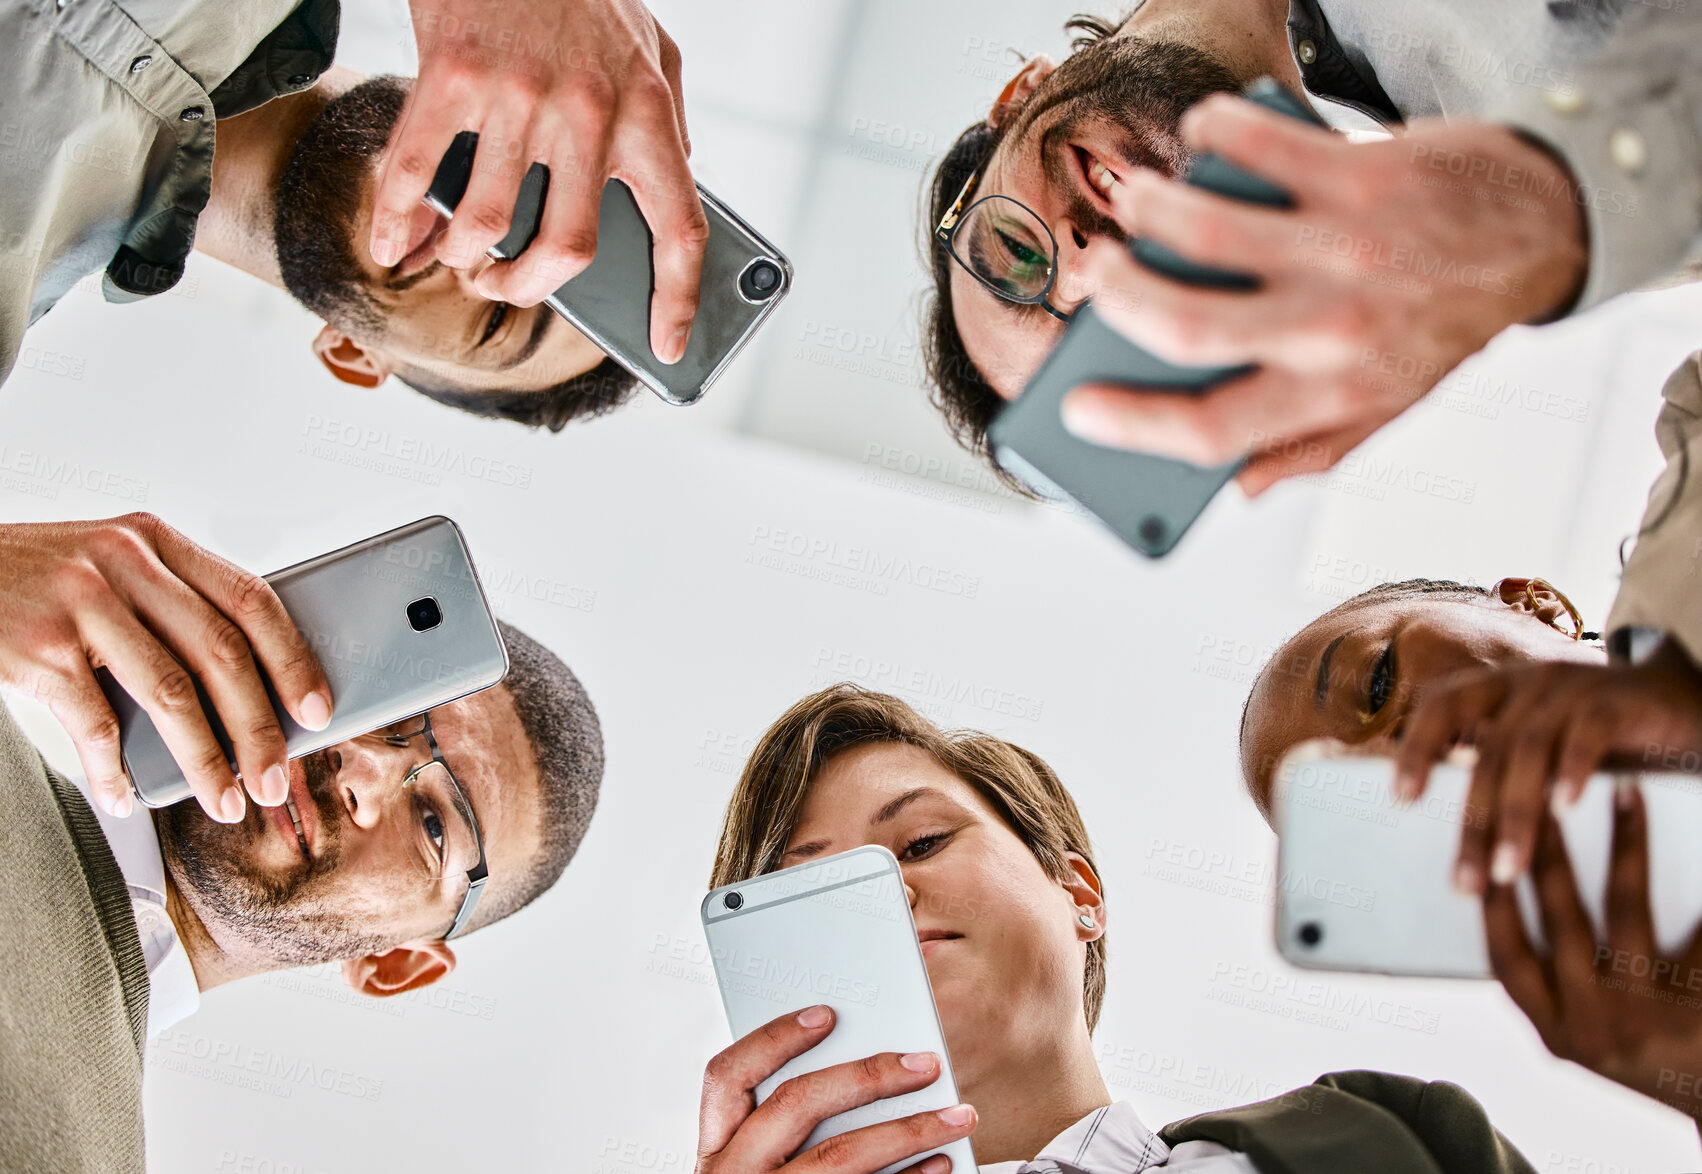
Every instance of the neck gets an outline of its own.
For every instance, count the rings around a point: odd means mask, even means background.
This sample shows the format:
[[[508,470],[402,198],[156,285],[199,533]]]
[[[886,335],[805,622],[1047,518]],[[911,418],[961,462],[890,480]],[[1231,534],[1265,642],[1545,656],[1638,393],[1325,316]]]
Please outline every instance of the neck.
[[[363,80],[361,74],[334,66],[309,90],[275,99],[243,114],[219,120],[210,199],[197,224],[195,248],[281,289],[283,284],[274,246],[274,193],[285,164],[304,129],[330,100]]]
[[[1032,1160],[1053,1139],[1095,1109],[1109,1105],[1112,1101],[1093,1055],[1092,1042],[1084,1022],[1078,1022],[1078,1030],[1063,1033],[1064,1040],[1035,1039],[1037,1050],[998,1064],[987,1078],[959,1088],[964,1100],[975,1106],[980,1119],[972,1139],[977,1164]]]
[[[1117,35],[1177,41],[1201,50],[1231,69],[1244,83],[1268,75],[1296,92],[1305,92],[1300,73],[1289,48],[1287,34],[1288,0],[1146,0]]]
[[[166,911],[191,964],[198,988],[203,992],[232,981],[263,972],[266,968],[243,962],[226,953],[207,930],[203,922],[183,896],[167,863],[165,874]],[[159,821],[155,815],[156,830]]]

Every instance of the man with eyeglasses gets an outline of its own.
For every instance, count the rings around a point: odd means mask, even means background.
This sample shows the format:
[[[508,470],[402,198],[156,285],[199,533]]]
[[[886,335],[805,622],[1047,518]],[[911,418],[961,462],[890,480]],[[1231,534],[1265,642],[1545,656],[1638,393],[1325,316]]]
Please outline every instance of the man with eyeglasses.
[[[1511,5],[1452,0],[1402,5],[1373,0],[1148,0],[1123,19],[1074,18],[1075,50],[1061,65],[1042,55],[1024,62],[981,121],[956,140],[934,176],[930,199],[934,296],[925,312],[924,347],[937,401],[960,442],[986,455],[986,428],[1002,403],[1018,394],[1084,301],[1143,348],[1180,365],[1257,367],[1197,397],[1112,386],[1079,387],[1064,401],[1065,424],[1087,440],[1213,465],[1245,460],[1238,482],[1252,494],[1285,477],[1328,468],[1508,325],[1554,321],[1670,275],[1702,250],[1702,4],[1569,0]],[[1192,157],[1207,150],[1283,187],[1294,199],[1288,210],[1240,203],[1180,183]],[[1130,236],[1151,239],[1194,261],[1255,276],[1252,291],[1182,285],[1138,264],[1124,246]],[[1262,75],[1306,96],[1336,134],[1228,96]]]
[[[448,975],[456,963],[451,940],[513,914],[550,888],[574,855],[594,810],[604,764],[597,712],[571,669],[523,632],[501,624],[512,668],[502,684],[383,730],[349,740],[288,763],[283,794],[245,805],[235,822],[220,822],[194,802],[114,817],[83,786],[52,771],[0,707],[0,857],[7,865],[0,901],[0,1078],[0,1171],[142,1170],[141,1082],[144,1041],[196,1010],[202,991],[242,978],[291,967],[338,962],[351,989],[378,998],[419,989]],[[76,628],[95,628],[92,580],[61,572],[56,585],[30,581],[21,560],[0,558],[0,679],[17,688],[41,664],[89,662]],[[122,526],[83,523],[83,556],[118,582],[109,556]],[[58,629],[41,622],[41,592],[76,622]],[[62,713],[64,692],[37,693]],[[0,527],[0,554],[18,554],[8,543]]]

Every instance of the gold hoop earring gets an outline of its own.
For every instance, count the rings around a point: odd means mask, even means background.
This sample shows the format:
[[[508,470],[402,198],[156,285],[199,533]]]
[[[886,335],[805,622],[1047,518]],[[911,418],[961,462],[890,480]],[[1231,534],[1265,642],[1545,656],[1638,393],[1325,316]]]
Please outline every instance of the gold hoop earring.
[[[1540,587],[1551,593],[1560,602],[1574,625],[1569,633],[1551,619],[1547,623],[1576,642],[1588,638],[1596,638],[1596,634],[1586,632],[1580,612],[1564,593],[1547,580],[1537,577],[1526,581],[1524,592],[1533,614],[1538,614],[1540,605],[1536,595],[1536,589]]]

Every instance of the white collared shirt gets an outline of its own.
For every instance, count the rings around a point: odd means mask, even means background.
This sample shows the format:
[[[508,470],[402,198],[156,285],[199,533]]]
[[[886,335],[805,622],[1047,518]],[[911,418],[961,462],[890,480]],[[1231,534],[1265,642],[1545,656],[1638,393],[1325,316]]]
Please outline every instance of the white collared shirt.
[[[96,815],[128,888],[149,980],[147,1036],[151,1039],[199,1009],[199,989],[191,963],[166,908],[165,873],[158,840],[148,808],[137,805],[130,816],[120,819],[107,814],[89,794],[85,781],[79,777],[72,779]]]
[[[1248,1155],[1209,1141],[1190,1141],[1171,1148],[1142,1123],[1132,1105],[1125,1101],[1094,1110],[1048,1143],[1032,1161],[980,1165],[980,1174],[1134,1174],[1158,1168],[1169,1174],[1259,1174]]]

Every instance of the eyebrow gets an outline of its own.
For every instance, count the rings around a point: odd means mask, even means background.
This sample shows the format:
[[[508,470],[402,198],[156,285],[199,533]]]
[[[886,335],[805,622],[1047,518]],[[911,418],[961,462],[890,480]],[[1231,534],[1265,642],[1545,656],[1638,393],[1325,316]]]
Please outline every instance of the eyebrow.
[[[1315,684],[1314,699],[1315,708],[1323,709],[1327,696],[1329,687],[1329,673],[1331,662],[1336,651],[1350,633],[1345,632],[1329,644],[1324,651],[1320,660]]]
[[[530,335],[524,345],[514,356],[498,365],[496,369],[502,371],[510,370],[529,360],[538,350],[546,333],[558,315],[548,307],[540,303],[535,313]]]
[[[904,807],[921,798],[942,796],[942,792],[933,787],[921,786],[906,792],[883,805],[870,820],[871,826],[887,822],[894,818]],[[796,855],[813,856],[828,846],[830,841],[826,839],[817,839],[788,850],[782,853],[782,859]]]

